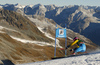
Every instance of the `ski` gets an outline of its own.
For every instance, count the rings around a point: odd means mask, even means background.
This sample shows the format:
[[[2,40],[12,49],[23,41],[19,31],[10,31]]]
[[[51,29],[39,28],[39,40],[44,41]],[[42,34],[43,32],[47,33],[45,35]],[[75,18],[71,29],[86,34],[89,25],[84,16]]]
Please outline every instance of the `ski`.
[[[76,55],[72,55],[61,57],[55,57],[50,59],[60,59],[64,58],[73,57],[85,55],[89,55],[89,53],[85,53],[85,54]]]
[[[50,58],[53,59],[59,59],[63,58],[74,57],[76,55],[70,55],[70,56],[58,57]]]

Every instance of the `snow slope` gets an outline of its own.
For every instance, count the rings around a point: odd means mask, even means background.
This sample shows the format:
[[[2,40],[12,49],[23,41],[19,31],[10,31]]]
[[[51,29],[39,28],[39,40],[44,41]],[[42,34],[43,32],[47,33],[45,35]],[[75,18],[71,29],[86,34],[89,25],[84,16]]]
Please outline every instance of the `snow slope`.
[[[94,52],[96,53],[91,53],[88,55],[84,55],[72,57],[65,58],[52,60],[45,61],[39,62],[30,63],[24,64],[18,64],[21,65],[100,65],[100,52]]]

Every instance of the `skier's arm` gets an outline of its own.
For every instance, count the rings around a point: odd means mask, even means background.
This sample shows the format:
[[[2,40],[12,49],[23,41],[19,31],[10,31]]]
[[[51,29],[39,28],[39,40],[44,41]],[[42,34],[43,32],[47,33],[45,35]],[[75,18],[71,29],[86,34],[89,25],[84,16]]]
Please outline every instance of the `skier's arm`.
[[[80,40],[76,40],[69,46],[72,46],[78,42]]]
[[[71,46],[72,46],[78,42],[80,40],[75,40],[72,44],[67,46],[66,49],[67,49]]]

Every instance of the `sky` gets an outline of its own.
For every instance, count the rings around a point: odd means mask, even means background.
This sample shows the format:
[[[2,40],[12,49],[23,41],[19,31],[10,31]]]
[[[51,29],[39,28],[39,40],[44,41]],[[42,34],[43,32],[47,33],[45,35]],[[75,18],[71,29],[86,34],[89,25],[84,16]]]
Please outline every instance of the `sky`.
[[[72,5],[83,5],[88,6],[86,5],[93,6],[100,6],[100,0],[0,0],[0,4],[2,4],[2,5],[7,3],[10,4],[14,4],[18,3],[22,5],[32,5],[39,4],[39,3],[43,5],[55,4],[55,5],[59,6],[63,6],[67,5],[65,6]]]

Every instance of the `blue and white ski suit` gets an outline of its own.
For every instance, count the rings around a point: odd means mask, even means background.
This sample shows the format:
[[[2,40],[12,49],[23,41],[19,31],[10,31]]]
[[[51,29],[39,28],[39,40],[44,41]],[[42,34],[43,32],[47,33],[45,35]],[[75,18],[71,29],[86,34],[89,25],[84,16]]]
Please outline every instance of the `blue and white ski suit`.
[[[81,40],[78,39],[74,41],[70,46],[74,46],[72,45],[77,44],[78,45],[77,48],[74,49],[74,53],[81,52],[85,52],[86,51],[86,47],[85,43]]]

